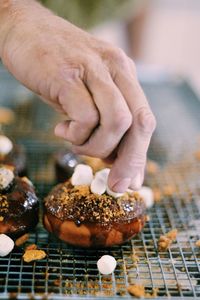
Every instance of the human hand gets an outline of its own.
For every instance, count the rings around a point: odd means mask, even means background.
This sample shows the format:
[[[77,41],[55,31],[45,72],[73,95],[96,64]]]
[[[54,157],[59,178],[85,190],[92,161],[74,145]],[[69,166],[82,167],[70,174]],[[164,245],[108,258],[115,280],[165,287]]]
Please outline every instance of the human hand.
[[[143,181],[146,155],[151,136],[155,128],[155,120],[144,94],[138,82],[133,61],[127,57],[123,51],[99,40],[52,13],[35,2],[30,0],[16,1],[8,0],[11,4],[1,10],[4,22],[3,28],[0,33],[0,52],[3,62],[12,74],[27,87],[42,97],[45,101],[67,117],[66,121],[58,124],[55,129],[56,134],[72,143],[72,150],[78,154],[94,156],[104,159],[112,159],[113,163],[108,182],[111,189],[118,192],[123,192],[129,187],[139,189]]]

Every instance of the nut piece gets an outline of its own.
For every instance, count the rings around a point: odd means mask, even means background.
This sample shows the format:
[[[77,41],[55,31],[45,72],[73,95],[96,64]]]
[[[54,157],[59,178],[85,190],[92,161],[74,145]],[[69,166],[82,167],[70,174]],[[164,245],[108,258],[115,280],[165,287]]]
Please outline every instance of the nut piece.
[[[173,241],[175,241],[177,237],[177,229],[176,229],[169,231],[167,234],[163,235],[160,236],[158,243],[158,250],[161,251],[165,251],[170,248],[171,245]]]
[[[23,256],[23,260],[28,263],[32,261],[39,260],[40,260],[46,257],[46,253],[42,250],[27,250],[27,248]]]
[[[83,164],[78,164],[75,169],[71,179],[71,182],[73,186],[82,185],[90,185],[93,179],[93,172],[91,167]]]
[[[127,290],[128,290],[129,293],[133,296],[137,298],[155,298],[157,297],[158,289],[154,288],[153,290],[152,288],[152,293],[148,293],[145,291],[145,287],[143,285],[135,284],[134,285],[130,285]]]
[[[3,135],[0,135],[0,154],[2,155],[6,155],[13,149],[13,145],[10,139],[7,137]]]
[[[4,257],[6,256],[13,250],[14,246],[14,241],[8,236],[4,234],[0,234],[0,257]]]
[[[152,189],[148,187],[144,186],[142,186],[142,187],[138,192],[143,199],[145,204],[147,208],[151,208],[154,204],[154,195]]]
[[[18,246],[23,245],[29,238],[29,234],[25,234],[20,237],[15,241],[15,245]]]
[[[35,244],[31,244],[27,246],[25,250],[25,251],[30,250],[36,250],[37,249],[37,245]]]
[[[199,247],[200,247],[200,240],[196,241],[196,246]]]
[[[117,264],[117,263],[114,257],[109,255],[104,255],[97,261],[97,265],[99,272],[105,275],[111,274],[115,269]]]
[[[158,173],[160,169],[160,167],[158,163],[152,160],[149,160],[148,158],[146,166],[146,170],[147,174],[154,175]]]

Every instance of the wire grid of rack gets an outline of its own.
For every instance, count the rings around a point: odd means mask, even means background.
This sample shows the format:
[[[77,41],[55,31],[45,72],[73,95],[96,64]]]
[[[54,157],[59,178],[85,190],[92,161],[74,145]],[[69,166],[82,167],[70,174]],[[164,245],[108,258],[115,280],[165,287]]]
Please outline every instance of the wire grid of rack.
[[[161,190],[170,185],[174,188],[172,195],[166,195],[148,211],[149,221],[142,232],[126,244],[108,249],[82,249],[69,246],[50,235],[43,228],[41,222],[34,232],[30,234],[29,243],[36,243],[39,249],[43,249],[48,254],[45,259],[27,264],[22,260],[23,248],[17,248],[8,256],[0,259],[0,299],[42,299],[46,298],[53,299],[115,299],[120,298],[129,299],[133,298],[127,291],[127,287],[131,284],[141,284],[145,286],[147,291],[151,292],[154,288],[158,289],[157,298],[163,299],[171,297],[173,299],[200,299],[200,250],[195,244],[200,237],[200,195],[198,181],[200,169],[200,163],[192,155],[198,144],[191,141],[196,140],[200,131],[200,121],[198,117],[200,112],[200,104],[190,88],[186,84],[157,83],[143,85],[149,98],[158,120],[158,128],[149,151],[149,156],[159,162],[162,168],[157,176],[151,176],[147,178],[148,184]],[[52,111],[43,104],[36,100],[20,103],[13,108],[17,113],[17,126],[10,126],[6,131],[26,146],[29,164],[29,176],[34,182],[41,201],[55,183],[54,180],[53,155],[60,146],[60,142],[52,136],[52,129],[56,119]],[[104,254],[111,254],[117,259],[117,267],[113,275],[103,276],[98,272],[96,262]],[[159,237],[173,228],[179,229],[177,241],[166,252],[158,252],[157,245]],[[179,121],[180,114],[177,115],[176,105],[183,114],[183,119]],[[136,264],[133,259],[133,253],[140,258]],[[190,135],[191,143],[184,142]],[[185,133],[177,136],[178,131]],[[176,125],[172,124],[176,119]]]

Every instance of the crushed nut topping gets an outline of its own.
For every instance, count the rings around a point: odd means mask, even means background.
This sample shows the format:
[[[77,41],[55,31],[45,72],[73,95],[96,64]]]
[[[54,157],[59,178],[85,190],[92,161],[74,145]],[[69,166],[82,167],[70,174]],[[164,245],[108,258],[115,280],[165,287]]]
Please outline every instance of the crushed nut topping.
[[[55,216],[61,219],[61,220],[68,219],[74,220],[78,225],[82,222],[98,222],[105,225],[109,222],[114,222],[132,219],[137,216],[144,213],[145,208],[144,205],[141,205],[142,199],[138,193],[125,193],[121,198],[115,199],[111,196],[105,193],[102,195],[93,194],[88,186],[72,186],[70,182],[68,181],[63,184],[57,185],[52,191],[45,199],[45,206],[48,211]]]

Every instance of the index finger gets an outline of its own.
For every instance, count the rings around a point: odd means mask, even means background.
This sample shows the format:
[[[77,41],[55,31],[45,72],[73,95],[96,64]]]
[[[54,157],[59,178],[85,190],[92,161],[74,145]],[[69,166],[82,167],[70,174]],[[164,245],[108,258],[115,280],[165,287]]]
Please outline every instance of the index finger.
[[[133,124],[122,140],[119,146],[116,159],[115,160],[109,176],[108,183],[111,189],[118,192],[124,192],[128,187],[132,187],[134,189],[139,189],[143,183],[145,166],[146,160],[146,156],[152,134],[155,128],[156,124],[155,118],[150,108],[146,98],[137,80],[133,67],[127,57],[127,64],[125,67],[121,68],[116,67],[115,79],[115,83],[120,90],[128,105],[133,117]]]

